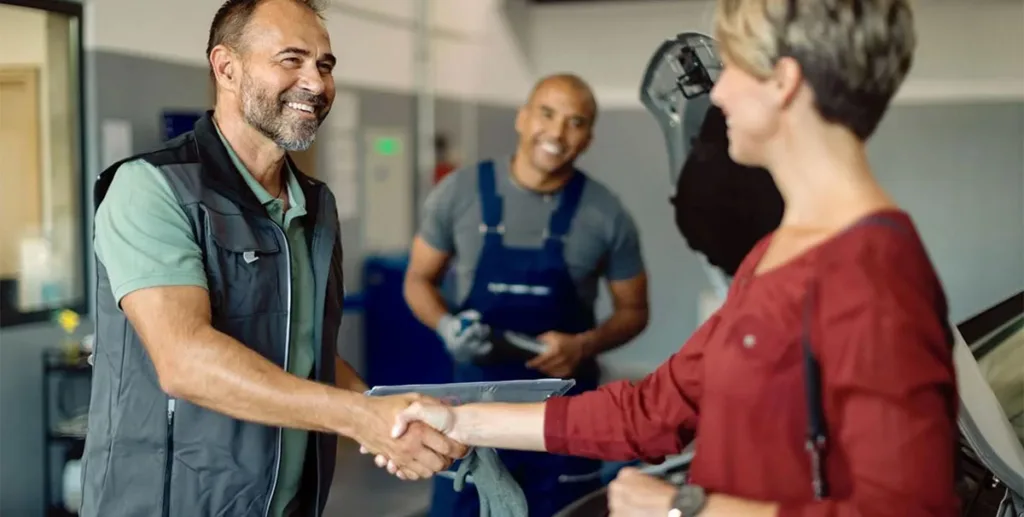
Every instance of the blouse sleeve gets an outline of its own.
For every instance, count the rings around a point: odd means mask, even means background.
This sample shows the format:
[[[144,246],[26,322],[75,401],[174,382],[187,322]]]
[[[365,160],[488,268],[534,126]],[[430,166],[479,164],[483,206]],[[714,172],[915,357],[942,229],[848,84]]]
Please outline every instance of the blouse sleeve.
[[[702,392],[703,376],[702,357],[707,336],[718,317],[714,315],[700,327],[679,351],[652,373],[635,385],[625,381],[611,383],[596,390],[570,397],[556,397],[547,401],[545,413],[545,441],[548,452],[609,460],[643,459],[655,464],[665,456],[679,453],[694,436],[698,417],[698,403]]]
[[[782,504],[778,517],[955,517],[957,505],[954,491],[957,397],[951,342],[944,296],[927,258],[917,249],[905,249],[902,253],[852,259],[821,277],[818,282],[816,319],[813,336],[814,350],[821,364],[826,415],[834,428],[829,430],[831,441],[827,454],[841,455],[850,471],[853,485],[835,498],[819,502]]]

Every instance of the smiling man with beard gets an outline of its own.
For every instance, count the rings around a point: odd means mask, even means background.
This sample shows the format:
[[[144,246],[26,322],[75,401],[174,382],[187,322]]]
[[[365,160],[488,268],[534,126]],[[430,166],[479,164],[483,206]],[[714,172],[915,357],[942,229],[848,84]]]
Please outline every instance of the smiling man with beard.
[[[575,393],[597,388],[599,374],[596,358],[602,353],[620,346],[637,336],[648,323],[647,281],[638,231],[631,216],[612,192],[574,166],[576,160],[591,143],[598,108],[591,90],[580,77],[561,73],[540,80],[516,116],[515,127],[520,139],[513,155],[487,161],[450,173],[428,196],[419,234],[413,243],[405,287],[406,300],[420,321],[436,330],[454,359],[456,382],[519,380],[555,377],[576,379]],[[599,461],[538,453],[498,451],[502,462],[525,493],[531,517],[547,517],[600,485]],[[457,493],[449,476],[436,477],[431,517],[476,517],[480,511],[478,491],[469,485]],[[437,283],[455,258],[457,307],[445,307]],[[600,324],[595,320],[595,301],[602,276],[608,283],[614,313]],[[537,340],[541,353],[522,355],[505,343],[508,331]]]
[[[309,0],[228,0],[213,18],[207,52],[217,93],[216,106],[196,123],[194,130],[153,151],[115,163],[100,175],[95,189],[96,335],[92,394],[84,459],[82,516],[126,517],[242,515],[316,517],[323,511],[333,476],[338,434],[356,440],[368,450],[398,454],[409,475],[428,477],[465,454],[465,448],[423,426],[412,439],[393,440],[388,435],[396,414],[415,397],[368,398],[361,393],[367,386],[336,353],[343,300],[342,254],[334,194],[324,184],[299,172],[286,152],[308,149],[334,100],[334,58],[319,7]]]

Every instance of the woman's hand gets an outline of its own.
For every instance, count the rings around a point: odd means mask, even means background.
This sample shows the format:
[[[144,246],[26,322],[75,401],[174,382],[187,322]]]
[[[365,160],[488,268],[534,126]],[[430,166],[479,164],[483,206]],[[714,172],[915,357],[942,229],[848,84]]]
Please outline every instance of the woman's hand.
[[[351,437],[359,443],[364,453],[372,453],[388,458],[393,465],[391,473],[403,472],[403,478],[412,480],[431,477],[435,473],[446,469],[457,459],[466,455],[466,448],[428,425],[420,424],[404,430],[400,435],[395,433],[395,424],[400,414],[414,404],[440,404],[436,401],[420,395],[395,395],[386,397],[366,397],[363,402],[365,409],[361,415],[360,424]]]
[[[673,500],[678,490],[676,486],[660,479],[643,473],[636,468],[624,468],[619,473],[615,480],[610,483],[608,490],[608,506],[610,513],[610,517],[639,517],[662,516],[667,515],[671,509]]]
[[[455,435],[455,414],[452,408],[431,399],[425,399],[413,403],[397,414],[391,432],[391,439],[398,439],[406,433],[412,423],[419,421],[445,435],[454,441],[460,441]],[[385,468],[392,474],[401,479],[415,478],[409,475],[410,473],[399,468],[393,460],[383,455],[377,454],[374,461],[378,467]],[[362,446],[360,452],[368,455],[369,451]],[[463,449],[466,453],[469,449]],[[465,457],[463,453],[460,457]]]
[[[398,414],[392,432],[392,438],[396,439],[404,434],[412,422],[420,421],[451,438],[457,441],[462,441],[456,435],[456,416],[453,408],[432,400],[414,402]]]

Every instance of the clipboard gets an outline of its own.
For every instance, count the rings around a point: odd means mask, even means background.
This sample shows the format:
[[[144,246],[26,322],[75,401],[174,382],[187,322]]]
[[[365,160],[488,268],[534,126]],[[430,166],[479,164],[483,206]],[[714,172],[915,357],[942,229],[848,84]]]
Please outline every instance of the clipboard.
[[[369,396],[383,396],[416,393],[436,398],[447,404],[454,406],[471,403],[484,402],[519,403],[533,403],[542,402],[552,397],[566,394],[575,384],[575,380],[551,378],[550,379],[455,383],[445,384],[422,384],[387,386],[376,386],[364,393]]]
[[[527,363],[545,350],[545,345],[529,335],[508,331],[502,331],[492,330],[489,341],[492,345],[491,351],[485,355],[472,359],[473,364],[485,366],[492,364],[515,362]]]

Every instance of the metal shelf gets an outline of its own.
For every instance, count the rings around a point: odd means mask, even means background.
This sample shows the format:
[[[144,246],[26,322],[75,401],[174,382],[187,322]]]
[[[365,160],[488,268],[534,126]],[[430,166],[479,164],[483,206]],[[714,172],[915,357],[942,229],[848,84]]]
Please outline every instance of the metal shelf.
[[[60,464],[65,464],[68,460],[80,457],[84,446],[85,436],[79,433],[70,433],[55,429],[51,417],[52,408],[55,404],[51,391],[51,382],[54,378],[67,377],[86,377],[92,374],[92,368],[88,361],[88,354],[81,352],[71,355],[66,351],[58,348],[44,350],[42,355],[43,437],[44,444],[43,471],[45,509],[43,517],[66,517],[78,515],[66,510],[59,501],[54,500],[55,493],[52,466],[55,453],[60,459]]]

